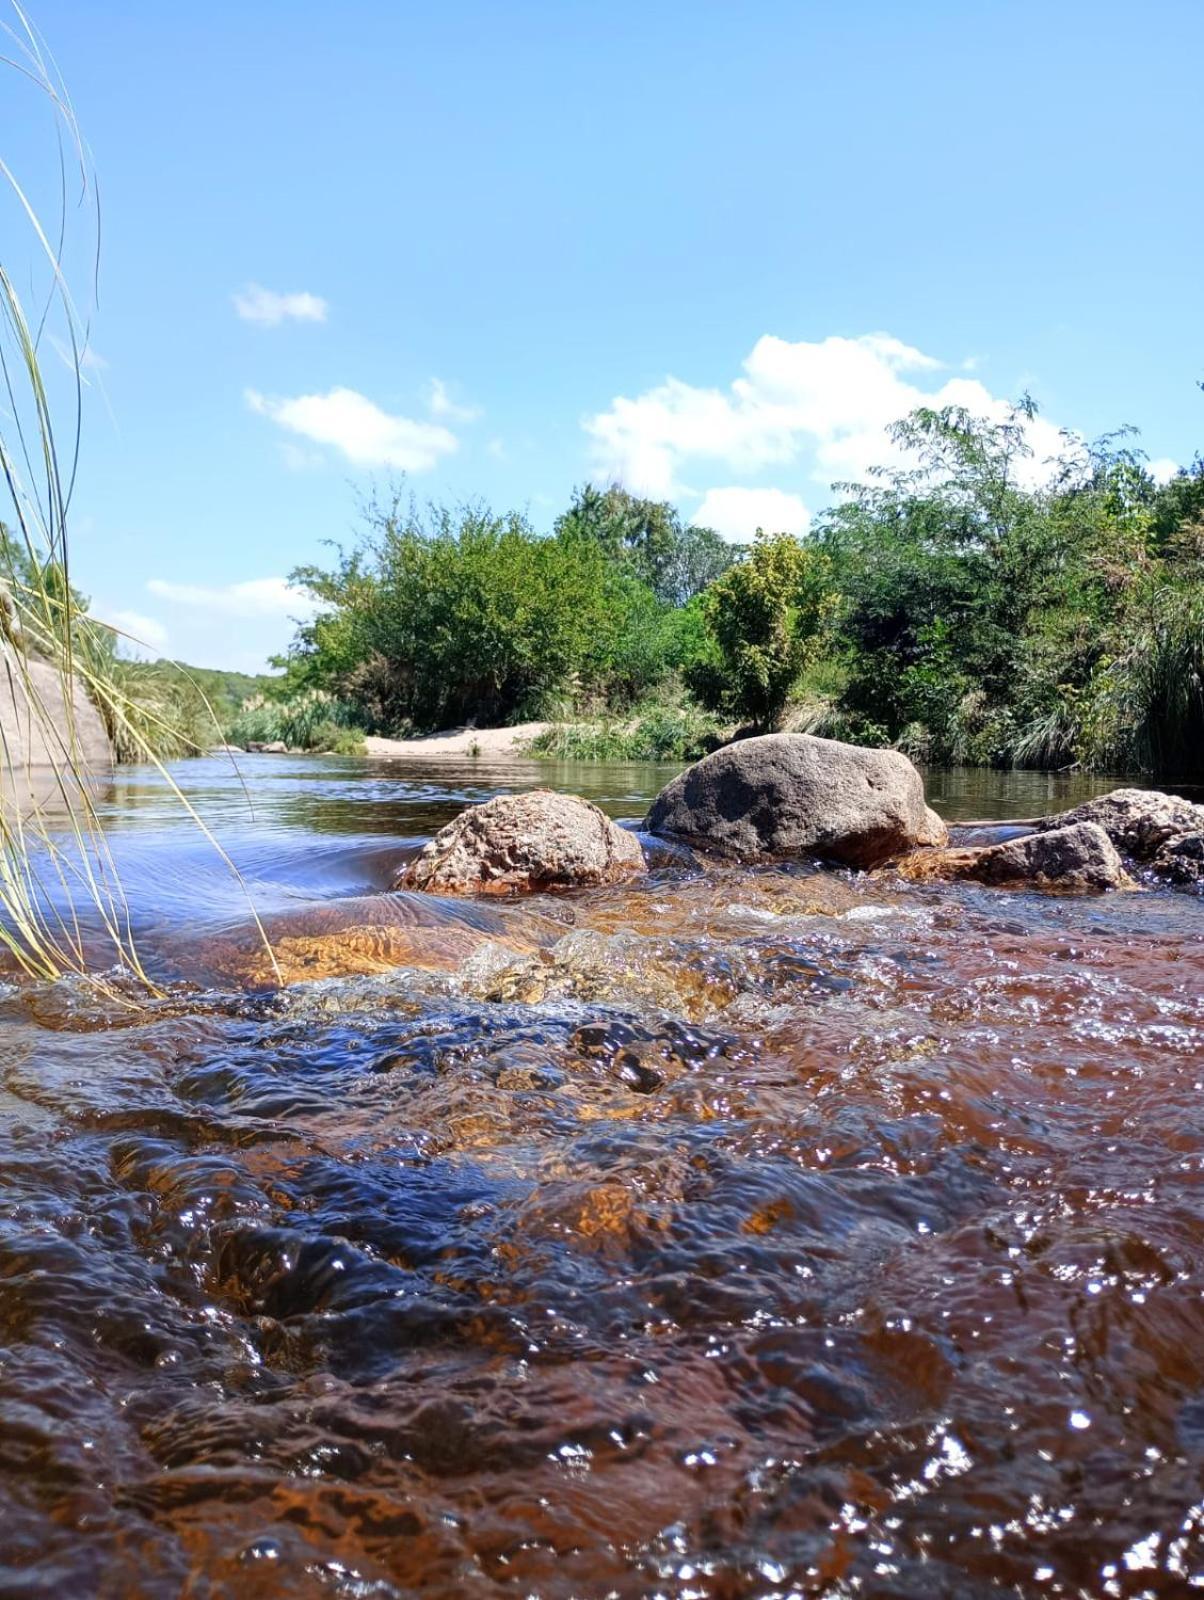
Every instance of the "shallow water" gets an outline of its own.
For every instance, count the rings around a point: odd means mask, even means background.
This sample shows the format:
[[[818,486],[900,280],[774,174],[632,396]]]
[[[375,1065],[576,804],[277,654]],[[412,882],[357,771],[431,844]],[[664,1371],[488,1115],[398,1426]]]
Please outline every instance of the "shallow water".
[[[141,1010],[64,983],[0,996],[0,1595],[72,1597],[599,1597],[1184,1595],[1204,1586],[1204,901],[1169,891],[1070,900],[793,867],[702,869],[666,851],[639,885],[488,907],[385,892],[397,862],[465,803],[549,780],[635,819],[669,771],[634,767],[405,767],[267,757],[229,763],[183,763],[177,772],[245,874],[245,893],[181,821],[154,773],[124,773],[102,803],[145,959],[170,992]],[[929,795],[951,819],[1034,815],[1083,798],[1093,785],[1030,774],[929,773]],[[318,979],[279,990],[257,953],[248,892],[295,976]]]

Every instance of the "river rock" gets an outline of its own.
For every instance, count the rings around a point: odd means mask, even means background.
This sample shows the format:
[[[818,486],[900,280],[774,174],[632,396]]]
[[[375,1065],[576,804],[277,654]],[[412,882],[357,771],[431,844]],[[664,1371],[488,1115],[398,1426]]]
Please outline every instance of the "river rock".
[[[1204,885],[1204,831],[1183,833],[1165,843],[1152,858],[1151,865],[1154,872],[1176,884],[1193,884]]]
[[[608,884],[626,880],[646,870],[638,838],[613,822],[597,807],[581,798],[540,789],[527,794],[502,796],[467,810],[440,831],[401,875],[398,886],[433,893],[459,895],[482,894],[501,895]]]
[[[1117,851],[1103,827],[1093,822],[1084,822],[1022,837],[966,854],[970,858],[958,864],[956,875],[995,885],[1014,884],[1071,891],[1099,891],[1133,886]]]
[[[1079,823],[1095,823],[1102,827],[1118,850],[1139,862],[1152,861],[1169,842],[1181,836],[1204,833],[1204,807],[1177,796],[1151,790],[1121,788],[1082,804],[1066,812],[1042,820],[1037,826],[1045,831]]]
[[[948,832],[939,817],[926,805],[921,777],[909,759],[897,751],[863,748],[806,734],[775,734],[738,741],[708,755],[669,784],[655,800],[644,825],[650,833],[668,835],[735,858],[814,856],[866,868],[921,846],[945,844]]]

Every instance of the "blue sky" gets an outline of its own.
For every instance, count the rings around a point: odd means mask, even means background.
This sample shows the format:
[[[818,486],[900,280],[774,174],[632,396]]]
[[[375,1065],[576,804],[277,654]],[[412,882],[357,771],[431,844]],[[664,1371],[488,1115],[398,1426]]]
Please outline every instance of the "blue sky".
[[[256,668],[291,635],[287,571],[354,533],[361,494],[403,468],[420,496],[484,495],[547,526],[581,479],[616,475],[740,536],[761,520],[799,527],[878,453],[883,423],[924,394],[991,404],[1030,388],[1051,424],[1093,433],[1136,422],[1151,458],[1185,463],[1204,442],[1200,65],[1204,6],[994,3],[541,3],[149,4],[44,0],[31,11],[66,78],[100,178],[104,238],[74,532],[76,575],[104,615],[128,617],[151,643],[197,664]],[[0,106],[0,148],[36,189],[49,160],[47,122],[10,95]]]

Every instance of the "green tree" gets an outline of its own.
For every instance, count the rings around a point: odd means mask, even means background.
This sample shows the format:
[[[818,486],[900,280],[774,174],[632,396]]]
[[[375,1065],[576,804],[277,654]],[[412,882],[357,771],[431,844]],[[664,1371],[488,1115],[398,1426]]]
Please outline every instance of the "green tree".
[[[712,529],[683,524],[678,512],[670,503],[638,498],[616,484],[603,490],[587,483],[576,490],[569,508],[556,520],[555,531],[558,537],[591,539],[615,561],[624,563],[638,580],[647,585],[663,604],[678,608],[703,591],[732,564],[739,552]]]
[[[290,690],[318,687],[359,706],[369,730],[426,729],[474,720],[494,723],[540,714],[556,701],[594,695],[623,702],[666,667],[656,637],[662,609],[650,591],[596,541],[571,530],[543,538],[518,514],[496,515],[479,502],[449,507],[395,502],[370,509],[368,537],[328,569],[309,565],[292,576],[322,603],[323,611],[300,631],[288,672]]]
[[[703,613],[726,675],[731,707],[762,731],[776,727],[798,677],[815,654],[833,602],[829,586],[830,564],[825,556],[787,533],[766,534],[760,529],[748,557],[730,568],[708,589],[703,599]]]

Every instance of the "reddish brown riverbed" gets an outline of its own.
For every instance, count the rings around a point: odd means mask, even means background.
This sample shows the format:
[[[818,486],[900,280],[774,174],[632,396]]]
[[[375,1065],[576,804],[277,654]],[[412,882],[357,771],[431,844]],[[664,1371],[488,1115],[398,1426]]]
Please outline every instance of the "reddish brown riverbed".
[[[245,916],[145,775],[110,797],[110,821],[149,961],[178,987],[143,1012],[98,1003],[72,985],[9,992],[0,1010],[0,1596],[205,1599],[662,1596],[685,1600],[770,1596],[1184,1596],[1204,1587],[1204,901],[1168,891],[1068,900],[792,868],[701,870],[666,855],[640,886],[482,909],[406,897],[373,900],[399,853],[498,778],[422,775],[254,762],[255,819],[208,766],[198,773],[269,921],[332,947],[369,904],[385,951],[406,948],[406,967],[268,992],[238,981]],[[930,789],[948,812],[1048,809],[1038,787],[970,793],[938,775]],[[661,775],[616,772],[595,780],[612,812],[635,817]]]

